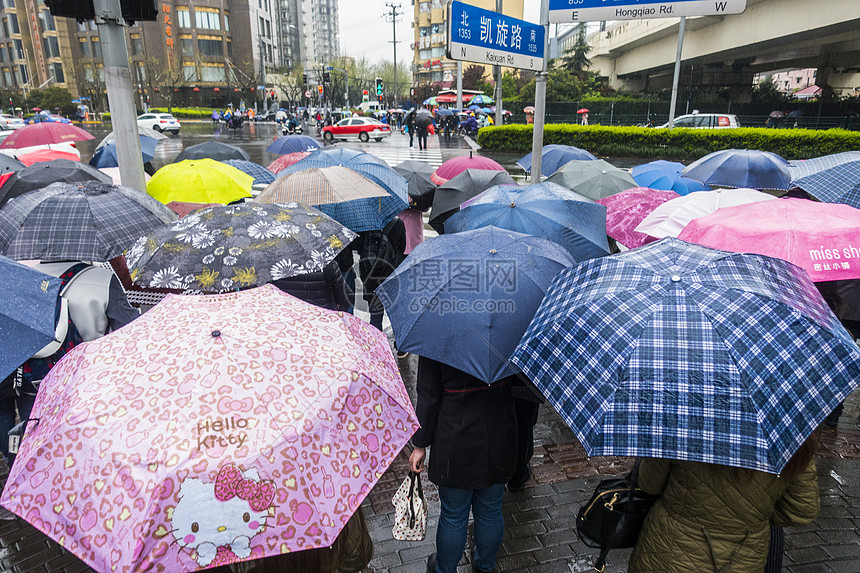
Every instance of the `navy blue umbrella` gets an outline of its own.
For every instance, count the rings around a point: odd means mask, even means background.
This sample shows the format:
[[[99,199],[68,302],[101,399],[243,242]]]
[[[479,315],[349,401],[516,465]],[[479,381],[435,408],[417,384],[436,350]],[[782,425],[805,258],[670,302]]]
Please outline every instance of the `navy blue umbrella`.
[[[318,150],[322,147],[314,138],[304,135],[286,135],[279,138],[268,147],[266,151],[282,155],[297,152],[310,152]]]
[[[4,378],[54,339],[55,331],[55,310],[61,283],[60,279],[42,273],[0,255],[0,346],[3,350],[0,354],[0,379]]]
[[[113,140],[97,148],[89,163],[92,167],[101,168],[119,167],[115,140]],[[143,162],[145,163],[153,159],[158,141],[152,138],[145,136],[140,136],[140,143]]]
[[[463,204],[460,210],[444,222],[445,234],[491,226],[495,226],[517,232],[543,237],[565,247],[577,262],[596,257],[608,255],[610,251],[606,231],[606,207],[554,183],[539,183],[530,186],[500,185],[491,188]]]
[[[432,238],[417,246],[407,258],[376,291],[390,318],[398,349],[434,359],[477,377],[489,384],[514,373],[509,359],[555,275],[575,262],[566,250],[548,240],[492,227]]]
[[[512,359],[559,412],[591,456],[638,456],[696,461],[778,473],[825,417],[860,383],[860,350],[829,308],[804,270],[780,259],[758,255],[728,253],[670,238],[619,254],[590,260],[558,275]]]
[[[440,108],[435,111],[437,116],[452,116],[454,115],[454,111],[450,109],[446,108]]]
[[[711,186],[737,188],[748,188],[760,190],[787,190],[791,188],[791,174],[788,161],[773,153],[756,150],[727,149],[715,152],[701,158],[684,169],[681,175]]]
[[[232,159],[222,161],[222,163],[228,164],[253,177],[254,177],[254,184],[270,184],[275,180],[276,176],[273,172],[258,164],[250,161]]]
[[[700,182],[681,176],[685,166],[681,163],[662,160],[658,160],[633,167],[630,173],[638,185],[652,189],[673,191],[679,195],[686,195],[691,192],[696,191],[710,190],[710,187]]]
[[[598,158],[586,150],[572,146],[553,144],[543,146],[541,166],[541,174],[545,176],[549,176],[571,160],[595,160]],[[521,167],[527,172],[531,172],[532,160],[532,154],[529,153],[516,162]]]

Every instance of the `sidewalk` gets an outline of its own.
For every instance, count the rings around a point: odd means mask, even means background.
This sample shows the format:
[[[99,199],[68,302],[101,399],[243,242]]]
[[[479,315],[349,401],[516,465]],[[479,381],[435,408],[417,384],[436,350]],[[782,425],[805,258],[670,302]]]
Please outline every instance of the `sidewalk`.
[[[505,573],[583,573],[593,571],[591,566],[598,552],[583,545],[577,538],[574,521],[579,507],[589,499],[596,484],[604,477],[627,472],[633,460],[622,458],[588,458],[572,433],[549,407],[542,406],[535,434],[537,444],[532,462],[534,478],[523,491],[506,494],[504,505],[506,524],[505,538],[498,561],[498,570]],[[785,573],[860,573],[860,431],[856,423],[860,408],[860,392],[855,392],[846,402],[838,430],[824,430],[818,463],[821,509],[818,519],[810,526],[786,530]],[[390,499],[407,473],[407,454],[404,450],[380,480],[362,506],[374,542],[375,552],[367,573],[425,573],[427,556],[434,551],[435,531],[439,513],[438,495],[434,485],[423,479],[430,510],[427,538],[422,542],[403,542],[392,539],[393,508]],[[0,509],[0,571],[13,573],[75,573],[92,571],[87,566],[22,520]],[[417,358],[412,354],[399,363],[411,397],[414,402]],[[617,550],[610,553],[606,573],[625,572],[630,550]],[[471,573],[471,566],[464,555],[458,572]],[[0,486],[5,484],[7,469],[0,460]]]

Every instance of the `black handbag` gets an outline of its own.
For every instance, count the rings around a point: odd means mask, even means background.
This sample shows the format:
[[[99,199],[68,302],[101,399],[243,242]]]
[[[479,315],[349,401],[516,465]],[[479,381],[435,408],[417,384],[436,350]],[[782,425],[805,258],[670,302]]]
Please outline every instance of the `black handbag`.
[[[592,497],[579,511],[576,523],[578,535],[587,547],[600,548],[600,554],[593,567],[596,571],[603,572],[608,553],[612,549],[633,547],[637,540],[647,513],[659,496],[646,493],[637,486],[639,459],[630,473],[626,478],[612,478],[601,481],[597,486]]]

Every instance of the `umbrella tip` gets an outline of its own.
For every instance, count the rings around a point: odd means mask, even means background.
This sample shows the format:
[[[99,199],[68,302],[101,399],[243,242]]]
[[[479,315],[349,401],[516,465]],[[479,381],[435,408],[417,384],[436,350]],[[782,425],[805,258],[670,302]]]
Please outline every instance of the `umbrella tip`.
[[[497,254],[497,250],[496,249],[492,249],[488,252],[491,254]]]
[[[516,203],[515,205],[515,202],[511,202],[510,205],[510,207],[513,207],[511,208],[515,207]]]
[[[214,330],[211,332],[211,336],[214,338],[220,337],[221,336],[221,332],[218,330]]]
[[[670,279],[672,282],[676,282],[676,283],[681,281],[681,277],[678,275],[672,275]]]

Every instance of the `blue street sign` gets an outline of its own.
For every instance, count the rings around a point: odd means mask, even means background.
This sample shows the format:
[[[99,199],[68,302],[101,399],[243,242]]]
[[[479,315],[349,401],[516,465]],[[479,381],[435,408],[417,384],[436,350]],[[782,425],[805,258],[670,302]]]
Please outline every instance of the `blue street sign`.
[[[447,55],[449,59],[533,70],[542,70],[544,62],[545,30],[543,26],[472,6],[458,1],[451,1],[448,6],[448,34]]]
[[[549,21],[554,23],[581,22],[607,20],[624,20],[733,14],[741,14],[745,9],[747,0],[549,0]]]

